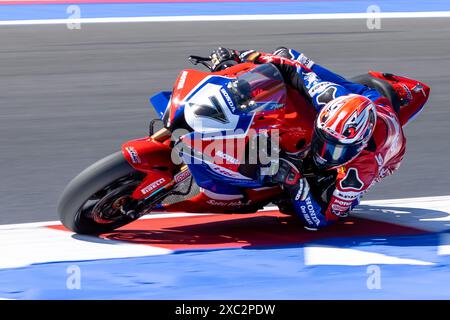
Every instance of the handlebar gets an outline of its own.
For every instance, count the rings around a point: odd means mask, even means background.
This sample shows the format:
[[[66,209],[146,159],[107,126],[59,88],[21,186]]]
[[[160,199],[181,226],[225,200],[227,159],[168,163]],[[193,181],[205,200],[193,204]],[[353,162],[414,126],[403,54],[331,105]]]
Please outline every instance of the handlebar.
[[[211,62],[211,58],[209,57],[204,57],[191,55],[188,59],[194,65],[201,64],[203,65],[211,71],[214,71],[212,66],[207,62]]]

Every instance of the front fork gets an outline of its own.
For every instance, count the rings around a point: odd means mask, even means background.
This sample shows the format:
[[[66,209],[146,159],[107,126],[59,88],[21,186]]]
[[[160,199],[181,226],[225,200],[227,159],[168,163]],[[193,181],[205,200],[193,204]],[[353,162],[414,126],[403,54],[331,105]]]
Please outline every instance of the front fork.
[[[162,128],[151,136],[150,137],[152,140],[157,141],[162,143],[166,141],[167,139],[171,137],[171,131],[166,128]]]
[[[135,219],[139,218],[149,213],[151,209],[155,208],[159,204],[167,197],[171,195],[178,194],[186,194],[184,193],[178,193],[176,190],[176,186],[181,182],[185,180],[190,177],[190,173],[187,165],[183,165],[180,170],[168,184],[158,189],[146,198],[142,199],[136,199],[132,198],[122,210],[123,213]],[[181,176],[185,177],[180,180],[176,179]]]

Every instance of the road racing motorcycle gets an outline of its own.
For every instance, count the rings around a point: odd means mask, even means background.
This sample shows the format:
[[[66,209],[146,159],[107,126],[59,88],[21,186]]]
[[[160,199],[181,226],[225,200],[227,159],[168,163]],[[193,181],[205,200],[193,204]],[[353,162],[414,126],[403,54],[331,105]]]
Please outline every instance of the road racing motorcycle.
[[[215,73],[208,57],[190,56],[189,60],[194,64],[202,64],[208,68],[208,72],[188,68],[180,72],[171,92],[161,92],[149,98],[159,118],[151,121],[148,136],[123,143],[121,150],[98,161],[83,171],[68,184],[61,195],[57,209],[64,227],[81,234],[97,234],[109,232],[152,212],[237,213],[255,213],[269,203],[277,203],[284,213],[292,212],[286,203],[290,202],[278,185],[268,183],[266,178],[276,167],[276,157],[266,156],[264,163],[257,157],[250,162],[251,155],[265,142],[266,155],[282,151],[302,157],[309,151],[316,111],[296,90],[285,84],[277,68],[271,64],[242,63]],[[421,82],[392,74],[371,71],[350,80],[376,89],[390,100],[403,126],[423,107],[427,98]],[[310,173],[312,188],[319,192],[325,187],[314,182],[321,180]],[[251,95],[251,99],[244,100],[243,91]],[[156,130],[158,120],[162,129]]]

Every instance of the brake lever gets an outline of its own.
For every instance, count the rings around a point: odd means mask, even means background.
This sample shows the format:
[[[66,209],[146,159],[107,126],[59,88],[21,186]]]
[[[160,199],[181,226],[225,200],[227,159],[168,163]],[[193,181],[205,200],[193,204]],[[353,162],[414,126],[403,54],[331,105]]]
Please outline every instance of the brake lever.
[[[188,59],[193,65],[198,65],[199,63],[206,67],[207,68],[211,71],[213,71],[213,67],[210,64],[206,63],[212,60],[208,57],[203,57],[190,55]]]

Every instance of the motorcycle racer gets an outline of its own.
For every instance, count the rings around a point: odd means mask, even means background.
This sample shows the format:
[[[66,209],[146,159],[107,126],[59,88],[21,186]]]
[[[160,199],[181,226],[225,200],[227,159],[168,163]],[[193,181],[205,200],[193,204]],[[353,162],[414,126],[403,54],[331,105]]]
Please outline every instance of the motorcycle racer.
[[[270,63],[278,68],[286,84],[295,88],[317,112],[310,151],[305,159],[299,159],[296,155],[285,152],[281,154],[278,171],[271,181],[280,184],[290,197],[295,211],[300,217],[308,230],[315,230],[324,227],[347,215],[359,202],[362,195],[374,184],[398,169],[405,153],[406,140],[399,117],[390,100],[376,90],[360,84],[351,82],[316,63],[301,53],[292,49],[279,48],[272,54],[252,50],[240,51],[224,48],[218,48],[210,56],[216,70],[222,70],[241,62]],[[318,194],[313,192],[308,180],[300,168],[309,168],[317,172],[334,172],[334,182]],[[425,86],[424,90],[429,92],[429,88]]]

